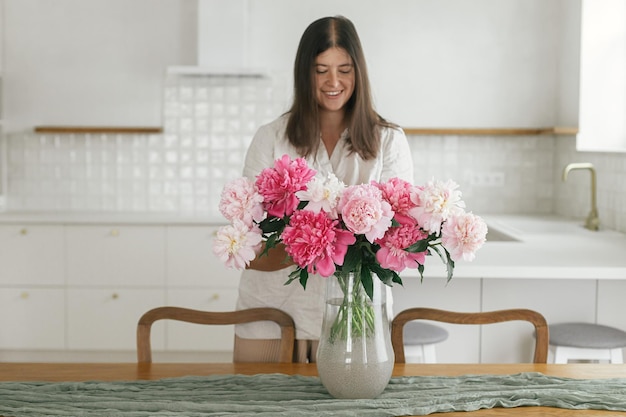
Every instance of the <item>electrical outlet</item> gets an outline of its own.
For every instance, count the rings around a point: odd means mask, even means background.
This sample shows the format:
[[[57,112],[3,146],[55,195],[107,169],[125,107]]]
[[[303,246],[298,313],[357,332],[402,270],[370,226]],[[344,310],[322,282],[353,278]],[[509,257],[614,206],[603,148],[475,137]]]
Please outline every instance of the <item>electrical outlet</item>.
[[[505,174],[502,172],[486,172],[482,173],[473,173],[469,174],[469,182],[471,186],[480,187],[503,187],[505,184]]]

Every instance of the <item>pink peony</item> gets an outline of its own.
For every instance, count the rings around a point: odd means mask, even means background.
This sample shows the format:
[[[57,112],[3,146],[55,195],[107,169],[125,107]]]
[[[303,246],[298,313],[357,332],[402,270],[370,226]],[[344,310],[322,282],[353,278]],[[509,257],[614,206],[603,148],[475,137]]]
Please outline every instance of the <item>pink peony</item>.
[[[289,225],[284,228],[281,239],[286,246],[286,251],[297,265],[311,273],[317,273],[322,276],[327,277],[335,273],[336,265],[342,265],[349,245],[355,243],[356,239],[350,232],[340,229],[338,221],[330,219],[325,212],[316,212],[305,210],[300,210],[293,213]]]
[[[382,193],[376,186],[369,184],[364,184],[347,187],[340,199],[338,207],[343,221],[348,230],[356,234],[363,234],[371,244],[377,239],[382,238],[387,230],[391,225],[394,214],[389,203],[382,198]]]
[[[255,224],[250,228],[243,222],[239,220],[234,220],[233,224],[224,226],[218,230],[216,237],[214,241],[213,251],[227,267],[239,269],[244,269],[254,259],[261,249],[262,236],[261,231]]]
[[[264,198],[264,206],[269,215],[279,217],[289,216],[294,212],[298,205],[299,201],[295,194],[298,191],[306,189],[306,184],[315,176],[316,171],[308,167],[305,159],[299,158],[292,160],[286,154],[281,158],[276,160],[273,168],[266,168],[257,176],[256,185],[260,193]]]
[[[256,190],[253,182],[244,177],[241,177],[227,183],[222,190],[219,206],[219,210],[222,215],[231,222],[235,220],[242,220],[248,227],[252,227],[254,221],[258,222],[262,220],[265,214],[262,206],[263,198]]]
[[[462,213],[465,204],[461,199],[461,192],[456,190],[460,186],[452,180],[444,182],[431,180],[424,187],[418,188],[411,198],[417,206],[409,210],[410,215],[417,220],[419,225],[427,232],[439,234],[442,223],[452,216]]]
[[[411,200],[411,195],[416,193],[417,188],[410,183],[397,177],[395,177],[384,183],[371,182],[381,190],[384,200],[390,204],[393,211],[394,211],[396,220],[403,222],[409,221],[409,211],[416,206],[416,203]]]
[[[444,224],[442,230],[442,243],[449,252],[452,260],[456,261],[462,259],[468,261],[472,261],[475,257],[475,252],[486,242],[487,226],[481,217],[475,215],[471,213],[463,213],[449,218]]]
[[[380,245],[380,249],[376,252],[376,258],[382,267],[388,269],[399,272],[407,268],[417,268],[419,264],[424,264],[427,251],[416,253],[411,253],[404,250],[406,248],[419,241],[427,238],[429,235],[419,228],[414,220],[403,224],[398,227],[392,227],[386,232],[384,237],[375,241]]]

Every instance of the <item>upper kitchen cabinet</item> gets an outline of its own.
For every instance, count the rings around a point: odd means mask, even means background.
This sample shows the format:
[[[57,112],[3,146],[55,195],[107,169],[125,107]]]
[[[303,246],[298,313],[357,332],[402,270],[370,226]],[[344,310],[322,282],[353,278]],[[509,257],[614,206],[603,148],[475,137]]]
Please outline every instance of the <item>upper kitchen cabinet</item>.
[[[3,127],[4,121],[3,115],[4,93],[4,80],[3,76],[4,62],[4,30],[5,26],[4,5],[4,0],[0,0],[0,212],[6,209],[7,182],[7,149],[6,142],[4,138],[4,131]]]
[[[577,83],[557,84],[556,80],[577,78],[577,65],[559,65],[563,57],[558,50],[566,41],[569,57],[578,53],[577,33],[563,35],[564,12],[581,7],[579,2],[529,0],[454,2],[397,0],[380,7],[380,2],[353,0],[344,1],[320,0],[306,7],[289,0],[250,0],[150,1],[68,0],[62,12],[56,4],[45,0],[5,0],[5,65],[11,80],[5,84],[5,114],[14,132],[40,125],[117,126],[161,126],[164,74],[167,67],[192,66],[224,70],[224,65],[246,72],[259,70],[280,82],[277,89],[291,92],[293,62],[300,37],[309,23],[321,16],[342,14],[354,21],[364,47],[376,105],[382,115],[406,128],[529,128],[576,125],[577,119],[562,120],[561,97],[568,103],[576,103]]]

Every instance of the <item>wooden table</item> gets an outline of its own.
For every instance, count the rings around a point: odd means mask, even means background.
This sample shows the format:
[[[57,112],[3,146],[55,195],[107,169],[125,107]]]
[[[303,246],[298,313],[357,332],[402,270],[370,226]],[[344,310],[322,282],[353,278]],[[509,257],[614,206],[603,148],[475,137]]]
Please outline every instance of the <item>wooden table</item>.
[[[191,375],[279,373],[312,376],[317,375],[316,364],[202,363],[157,363],[147,364],[125,363],[0,363],[0,381],[80,381],[97,380],[101,381],[132,380],[150,380]],[[513,374],[523,372],[538,372],[548,375],[563,377],[591,379],[604,378],[626,378],[626,365],[602,364],[569,364],[565,365],[547,364],[395,364],[393,376],[439,375],[450,376],[473,374]],[[607,416],[626,415],[625,413],[589,410],[578,411],[545,407],[522,407],[508,409],[498,408],[475,411],[470,413],[464,412],[445,413],[446,416],[512,416]]]

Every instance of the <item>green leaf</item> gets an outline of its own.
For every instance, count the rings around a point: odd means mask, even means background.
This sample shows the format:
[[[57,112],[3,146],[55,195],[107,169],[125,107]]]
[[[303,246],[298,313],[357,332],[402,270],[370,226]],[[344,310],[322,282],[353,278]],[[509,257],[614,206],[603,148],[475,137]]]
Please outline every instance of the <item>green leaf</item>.
[[[393,279],[392,277],[392,282],[403,286],[403,283],[401,277],[394,271],[392,271]]]
[[[300,272],[300,276],[299,280],[304,290],[305,289],[306,291],[306,286],[308,279],[309,275],[307,270],[305,269],[301,269]]]
[[[289,274],[288,278],[290,278],[283,284],[286,285],[287,285],[294,281],[294,280],[299,279],[301,271],[300,267],[297,267],[296,269]]]
[[[284,228],[287,222],[281,218],[272,217],[262,220],[259,224],[260,228],[264,234],[268,234],[278,232],[279,235]]]
[[[426,239],[422,240],[421,240],[406,248],[405,250],[410,253],[418,253],[423,252],[427,250],[429,246],[429,241]]]
[[[435,245],[431,248],[436,251],[446,266],[447,272],[447,284],[452,278],[455,265],[454,261],[451,258],[450,254],[444,246]],[[443,250],[444,253],[440,252]]]
[[[420,264],[419,263],[418,269],[420,276],[420,281],[423,282],[424,265]]]
[[[382,268],[378,263],[374,263],[369,265],[370,268],[378,277],[385,285],[392,286],[393,281],[395,272],[391,271],[392,270]]]
[[[350,246],[344,258],[344,262],[342,268],[343,271],[347,272],[355,270],[357,266],[362,262],[361,252],[358,248],[354,246]]]
[[[366,293],[371,300],[373,300],[373,284],[372,273],[370,269],[365,265],[361,269],[360,277],[361,283],[364,288]]]

